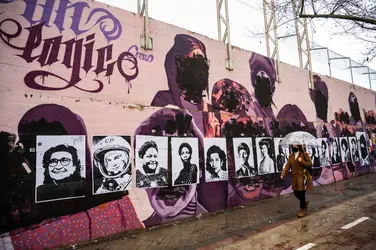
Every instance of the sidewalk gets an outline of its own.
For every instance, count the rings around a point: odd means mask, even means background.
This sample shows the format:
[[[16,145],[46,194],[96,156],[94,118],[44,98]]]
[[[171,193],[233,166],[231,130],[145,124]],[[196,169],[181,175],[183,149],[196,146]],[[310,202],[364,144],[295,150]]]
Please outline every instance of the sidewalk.
[[[251,233],[256,233],[275,226],[283,221],[296,219],[298,202],[291,193],[290,195],[264,200],[215,214],[210,214],[199,218],[195,218],[149,229],[135,231],[75,246],[76,249],[89,250],[115,249],[113,250],[127,249],[195,249],[199,248],[208,249],[214,249],[242,239]],[[309,210],[311,214],[316,211],[327,208],[342,202],[367,194],[372,190],[376,190],[376,174],[368,175],[325,186],[315,188],[307,194],[310,204]]]

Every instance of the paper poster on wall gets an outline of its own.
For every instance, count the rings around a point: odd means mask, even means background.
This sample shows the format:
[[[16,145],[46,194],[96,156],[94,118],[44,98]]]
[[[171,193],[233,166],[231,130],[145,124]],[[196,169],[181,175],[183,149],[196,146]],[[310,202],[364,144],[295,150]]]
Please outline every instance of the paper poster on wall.
[[[85,196],[84,190],[85,188],[85,168],[86,164],[85,159],[85,136],[37,136],[37,144],[36,148],[37,152],[36,161],[36,195],[35,199],[36,203],[58,200],[76,198]]]
[[[199,173],[198,168],[199,164],[199,160],[198,139],[190,137],[175,137],[171,139],[171,147],[172,167],[171,165],[172,172],[172,176],[173,186],[177,186],[195,184],[199,183]]]
[[[256,138],[256,150],[257,154],[258,170],[258,174],[261,175],[275,173],[275,169],[274,154],[273,139],[269,137],[265,137],[261,138]]]
[[[320,146],[319,150],[319,154],[321,166],[327,167],[330,166],[330,159],[329,154],[328,139],[326,138],[317,138],[319,146]]]
[[[370,164],[368,149],[367,144],[366,133],[364,132],[356,132],[356,136],[358,144],[360,160],[360,165],[363,166]]]
[[[136,147],[135,152],[136,166],[136,188],[145,188],[168,187],[168,138],[169,137],[136,135]]]
[[[257,171],[254,165],[254,159],[252,143],[252,138],[233,138],[233,147],[235,163],[236,178],[242,178],[255,176],[257,173]]]
[[[226,138],[204,138],[205,165],[205,178],[206,182],[223,181],[228,179],[227,151],[226,148]]]
[[[347,137],[340,137],[339,139],[341,151],[341,158],[342,162],[351,162],[351,155],[350,151],[349,142]]]
[[[306,147],[307,152],[311,159],[312,163],[312,167],[315,168],[319,168],[321,166],[319,152],[318,148],[314,146],[308,145]]]
[[[357,138],[355,137],[349,137],[348,139],[349,141],[351,157],[352,162],[358,162],[359,160],[359,151],[358,147]]]
[[[131,164],[132,160],[131,155],[130,136],[107,135],[109,136],[93,136],[92,144],[93,146],[92,152],[93,166],[93,194],[100,194],[123,191],[132,188],[132,173]]]
[[[289,154],[289,148],[287,147],[282,147],[281,143],[283,138],[274,138],[274,145],[275,159],[277,170],[277,172],[281,172],[286,164],[288,160]]]
[[[331,163],[335,165],[341,163],[340,149],[339,145],[338,138],[329,138],[330,148]]]

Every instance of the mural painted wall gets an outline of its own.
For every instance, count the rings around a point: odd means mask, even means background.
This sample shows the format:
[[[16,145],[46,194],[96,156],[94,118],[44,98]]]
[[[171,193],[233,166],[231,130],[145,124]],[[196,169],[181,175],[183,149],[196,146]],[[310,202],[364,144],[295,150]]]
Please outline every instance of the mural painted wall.
[[[375,165],[370,141],[376,125],[375,104],[376,98],[373,92],[327,76],[314,75],[315,90],[308,89],[308,75],[306,71],[286,64],[281,65],[281,82],[276,82],[275,62],[256,53],[234,48],[234,71],[226,71],[225,66],[226,46],[200,35],[154,20],[150,20],[150,30],[154,43],[153,51],[143,51],[139,46],[143,20],[135,14],[91,1],[57,0],[0,0],[0,79],[1,202],[0,225],[0,248],[13,249],[43,249],[86,241],[130,230],[161,224],[289,193],[291,177],[282,181],[279,177],[290,149],[279,146],[280,139],[290,132],[301,130],[310,132],[319,138],[320,147],[307,149],[314,162],[313,177],[315,187],[375,171]]]

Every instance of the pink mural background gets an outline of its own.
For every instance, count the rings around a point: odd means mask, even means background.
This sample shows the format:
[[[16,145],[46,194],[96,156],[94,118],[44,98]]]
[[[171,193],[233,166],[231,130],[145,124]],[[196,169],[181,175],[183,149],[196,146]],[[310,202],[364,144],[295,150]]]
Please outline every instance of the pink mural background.
[[[235,179],[234,155],[231,137],[281,137],[294,130],[305,130],[321,137],[355,136],[355,132],[365,132],[368,148],[375,124],[375,92],[327,76],[315,75],[315,91],[308,89],[308,72],[282,62],[280,66],[280,82],[276,82],[274,61],[260,55],[233,47],[234,71],[225,69],[226,46],[220,42],[162,22],[151,20],[149,29],[153,42],[153,50],[145,51],[140,48],[140,38],[144,20],[133,13],[90,1],[49,0],[45,1],[29,0],[22,1],[0,0],[0,74],[1,78],[0,97],[1,167],[3,172],[1,198],[11,201],[1,212],[2,220],[0,245],[18,249],[43,249],[86,241],[130,230],[187,218],[291,192],[288,178],[281,182],[278,173],[249,179]],[[92,153],[91,137],[95,135],[132,135],[132,155],[134,151],[135,135],[153,135],[157,127],[157,135],[178,136],[185,134],[199,138],[200,160],[200,184],[162,189],[136,189],[97,196],[91,195]],[[40,204],[34,203],[35,167],[35,143],[37,135],[86,135],[86,197]],[[229,181],[205,183],[204,166],[203,137],[227,137]],[[323,185],[375,171],[373,155],[369,154],[370,163],[363,166],[357,162],[320,167],[314,170],[314,185]],[[181,122],[178,117],[189,118],[184,131],[180,131]],[[351,109],[349,99],[356,97],[358,108]],[[178,79],[177,59],[183,72]],[[168,127],[169,121],[177,125],[173,132]],[[356,120],[356,110],[359,110],[360,120]],[[137,179],[133,168],[133,183]],[[324,125],[327,132],[322,134]],[[197,65],[188,69],[188,65]],[[290,125],[291,131],[285,130]]]

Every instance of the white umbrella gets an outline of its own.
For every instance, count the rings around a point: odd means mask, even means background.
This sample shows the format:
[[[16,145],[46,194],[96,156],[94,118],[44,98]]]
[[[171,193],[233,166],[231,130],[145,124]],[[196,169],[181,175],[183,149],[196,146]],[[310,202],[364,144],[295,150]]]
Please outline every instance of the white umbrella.
[[[280,143],[281,146],[286,147],[290,146],[291,145],[303,145],[310,146],[319,147],[319,144],[317,140],[314,136],[307,132],[299,131],[295,132],[290,133],[284,137]]]

